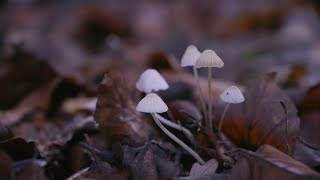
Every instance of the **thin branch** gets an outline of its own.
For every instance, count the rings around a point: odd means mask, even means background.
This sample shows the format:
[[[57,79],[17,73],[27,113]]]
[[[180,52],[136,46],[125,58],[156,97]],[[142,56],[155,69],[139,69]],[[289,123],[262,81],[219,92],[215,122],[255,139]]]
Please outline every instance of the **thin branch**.
[[[280,101],[280,103],[283,109],[284,109],[286,121],[286,138],[285,139],[287,148],[290,154],[290,152],[292,152],[288,142],[288,112],[286,107],[283,101]]]

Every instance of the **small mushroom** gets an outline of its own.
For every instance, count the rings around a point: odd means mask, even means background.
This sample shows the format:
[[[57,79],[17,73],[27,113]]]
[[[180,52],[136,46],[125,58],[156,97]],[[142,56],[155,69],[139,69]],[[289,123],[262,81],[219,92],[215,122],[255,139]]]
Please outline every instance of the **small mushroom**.
[[[151,114],[155,122],[166,135],[167,135],[174,141],[193,156],[199,163],[203,164],[205,163],[203,159],[194,151],[182,141],[173,134],[163,126],[159,120],[157,118],[157,113],[162,113],[168,111],[168,107],[167,106],[161,98],[157,95],[153,93],[149,93],[151,94],[146,95],[138,104],[136,108],[137,111]]]
[[[196,62],[196,68],[200,68],[207,67],[208,69],[208,98],[209,96],[208,103],[208,118],[206,124],[205,124],[210,134],[212,131],[212,101],[211,78],[211,68],[214,67],[218,68],[222,68],[224,65],[223,61],[221,60],[213,50],[205,50],[199,57]]]
[[[218,128],[221,132],[222,125],[224,118],[225,115],[227,110],[231,103],[232,104],[236,104],[244,102],[245,99],[241,91],[235,86],[232,86],[223,91],[220,95],[221,100],[228,103],[223,112],[222,117],[221,115],[221,120],[219,122]]]
[[[207,119],[207,112],[204,99],[200,85],[198,77],[198,74],[197,69],[195,65],[197,60],[201,54],[197,48],[197,47],[191,44],[191,45],[188,46],[183,56],[182,57],[181,63],[181,67],[186,67],[191,66],[193,67],[193,71],[196,82],[198,87],[200,100],[201,105],[204,115],[205,119]]]
[[[196,46],[191,44],[191,45],[188,46],[183,56],[182,55],[181,66],[182,67],[194,66],[195,65],[198,58],[201,54],[197,48]]]
[[[141,91],[146,93],[150,93],[154,91],[165,90],[169,88],[169,86],[167,82],[166,81],[157,70],[153,69],[147,69],[141,74],[139,79],[136,84],[136,88]]]

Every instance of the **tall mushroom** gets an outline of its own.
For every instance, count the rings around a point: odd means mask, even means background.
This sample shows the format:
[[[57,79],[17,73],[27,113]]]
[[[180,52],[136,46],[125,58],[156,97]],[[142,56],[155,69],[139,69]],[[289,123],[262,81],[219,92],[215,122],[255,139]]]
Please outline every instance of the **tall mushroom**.
[[[193,45],[189,45],[186,50],[181,60],[181,67],[186,67],[191,66],[193,67],[193,71],[197,86],[198,86],[200,101],[201,105],[204,115],[205,122],[206,122],[208,117],[206,108],[205,103],[200,85],[198,77],[198,73],[197,69],[195,65],[197,60],[201,54],[197,48],[197,47]]]
[[[224,110],[220,120],[219,123],[218,127],[219,131],[221,131],[224,118],[225,115],[227,110],[230,105],[231,104],[235,104],[244,102],[245,99],[243,95],[239,89],[235,86],[232,86],[223,91],[220,95],[221,100],[228,103]]]
[[[169,86],[167,82],[166,81],[157,70],[153,69],[147,69],[141,74],[139,79],[136,84],[136,88],[141,91],[145,93],[150,93],[154,91],[165,90],[169,88]]]
[[[219,58],[215,52],[211,50],[205,50],[199,57],[196,62],[196,68],[201,68],[205,67],[208,68],[208,110],[208,118],[206,124],[206,126],[210,134],[212,131],[212,101],[211,78],[211,68],[214,67],[218,68],[222,68],[224,65],[223,61]]]
[[[174,141],[193,156],[199,163],[203,164],[205,163],[203,159],[194,151],[188,146],[173,134],[163,126],[159,120],[157,118],[156,114],[159,113],[167,112],[168,111],[168,107],[167,106],[161,98],[157,95],[153,93],[149,93],[151,94],[146,95],[138,104],[136,108],[137,111],[151,114],[155,122],[166,135],[167,135]]]

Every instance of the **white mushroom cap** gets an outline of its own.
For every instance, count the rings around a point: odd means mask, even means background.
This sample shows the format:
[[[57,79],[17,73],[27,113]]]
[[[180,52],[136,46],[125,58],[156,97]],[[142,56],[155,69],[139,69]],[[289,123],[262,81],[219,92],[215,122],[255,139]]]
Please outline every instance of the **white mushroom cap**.
[[[153,91],[165,90],[169,88],[169,86],[167,82],[166,81],[157,70],[153,69],[147,69],[141,74],[139,79],[136,84],[136,88],[141,91],[147,93],[149,93]]]
[[[243,95],[239,89],[235,86],[232,86],[230,87],[225,90],[220,94],[220,98],[225,102],[234,104],[238,103],[242,103],[245,99]]]
[[[213,67],[222,68],[224,65],[224,63],[217,55],[213,50],[205,50],[199,57],[196,62],[196,68],[209,67]]]
[[[147,95],[137,104],[136,110],[140,112],[151,113],[162,113],[168,111],[168,108],[164,101],[156,94],[152,93],[151,93]]]
[[[181,65],[182,67],[193,66],[195,65],[198,58],[201,54],[197,48],[197,47],[193,45],[189,45],[186,50],[183,56],[182,55]]]

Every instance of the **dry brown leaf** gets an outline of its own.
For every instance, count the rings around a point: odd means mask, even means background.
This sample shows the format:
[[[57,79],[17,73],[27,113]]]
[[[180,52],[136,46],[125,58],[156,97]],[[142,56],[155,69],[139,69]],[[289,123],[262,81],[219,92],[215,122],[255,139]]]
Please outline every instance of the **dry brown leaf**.
[[[37,150],[33,142],[26,142],[24,139],[20,138],[15,138],[10,140],[0,142],[0,150],[5,152],[14,160],[21,160],[31,158],[35,155]]]
[[[144,149],[138,154],[134,160],[131,165],[131,169],[133,177],[133,179],[137,180],[142,179],[169,179],[173,177],[178,175],[180,170],[177,162],[172,162],[170,159],[169,153],[158,147],[157,145],[151,143],[147,145],[146,145]]]
[[[21,99],[35,89],[50,81],[56,77],[56,73],[53,68],[44,61],[39,59],[32,54],[22,51],[18,49],[12,56],[4,58],[1,62],[0,67],[0,71],[2,72],[0,76],[0,83],[2,87],[0,93],[0,109],[7,109],[12,107],[18,103]]]
[[[320,111],[320,84],[317,84],[309,89],[306,94],[303,100],[302,101],[301,106],[300,104],[299,109],[301,113],[305,112],[314,111]]]
[[[301,125],[300,136],[306,141],[314,146],[320,147],[320,133],[319,129],[320,125],[320,112],[306,112],[308,113],[304,113],[301,117]],[[319,151],[312,149],[301,143],[297,143],[295,152],[294,157],[298,160],[306,164],[311,167],[319,167],[320,165],[320,151]]]
[[[215,174],[218,167],[218,162],[214,159],[208,160],[205,164],[201,165],[197,162],[193,165],[190,171],[190,175],[189,175],[191,179],[198,179],[196,180],[205,179],[209,179]]]
[[[174,120],[179,120],[183,126],[185,126],[189,128],[197,128],[200,122],[201,124],[202,120],[202,115],[195,105],[188,101],[182,100],[177,100],[169,103],[168,102],[169,111],[172,113]]]
[[[129,179],[128,174],[124,171],[122,172],[116,169],[111,167],[109,164],[105,163],[103,163],[99,166],[98,166],[94,163],[92,163],[91,166],[82,170],[81,170],[70,177],[66,179],[69,180],[102,180],[106,179],[115,180],[127,180]]]
[[[46,180],[48,179],[45,174],[45,169],[39,165],[36,161],[32,161],[17,175],[18,177],[18,179],[28,180],[32,180],[37,179]]]
[[[135,109],[136,104],[133,102],[129,88],[125,77],[130,78],[127,74],[119,72],[114,71],[105,76],[99,87],[97,96],[98,98],[95,114],[95,119],[101,126],[109,135],[108,140],[112,141],[124,141],[129,144],[138,144],[143,143],[147,141],[151,132],[151,127],[146,120],[142,119],[141,116]]]
[[[217,178],[215,179],[244,180],[265,180],[276,179],[287,180],[310,179],[315,180],[320,178],[320,174],[309,168],[309,167],[302,163],[293,159],[272,146],[268,145],[263,145],[255,152],[244,150],[240,150],[240,159],[230,172],[232,173],[226,173],[224,178]]]
[[[275,74],[271,73],[253,82],[245,92],[245,101],[240,104],[232,104],[226,114],[223,125],[223,131],[228,137],[231,140],[237,145],[241,147],[253,150],[257,149],[261,144],[269,144],[292,156],[299,130],[299,120],[295,106],[286,94],[278,88],[274,81]],[[280,100],[284,103],[288,112],[288,135],[287,140],[290,147],[288,149],[286,142],[286,118],[284,110],[281,105]],[[221,109],[220,114],[222,111],[222,107]]]
[[[7,154],[1,150],[0,151],[0,179],[8,180],[12,180],[16,179],[15,176],[13,169],[13,163],[11,159],[8,155],[9,154]]]

